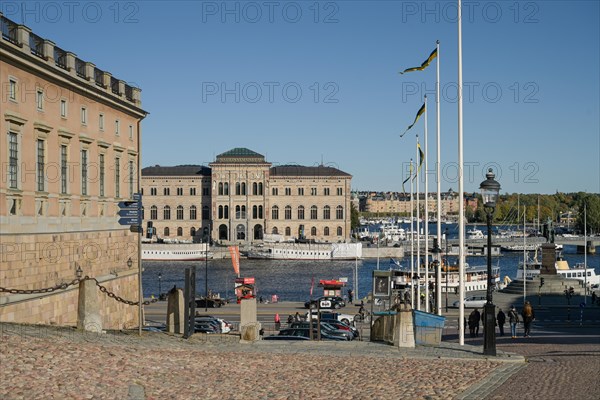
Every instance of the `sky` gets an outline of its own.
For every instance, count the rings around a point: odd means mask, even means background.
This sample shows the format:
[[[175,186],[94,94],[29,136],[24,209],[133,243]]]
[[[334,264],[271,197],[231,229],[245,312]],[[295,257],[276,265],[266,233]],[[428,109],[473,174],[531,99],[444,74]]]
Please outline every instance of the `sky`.
[[[7,18],[30,27],[34,32],[142,90],[142,106],[149,114],[142,124],[142,165],[209,164],[219,154],[236,147],[246,147],[263,155],[274,165],[331,165],[351,174],[353,190],[401,191],[411,158],[416,159],[416,134],[425,148],[424,117],[401,137],[428,95],[428,131],[429,191],[436,191],[434,168],[436,156],[436,61],[423,71],[399,74],[404,69],[421,65],[440,40],[441,190],[458,189],[457,32],[456,1],[264,1],[154,1],[0,2],[0,9]],[[600,194],[600,1],[463,1],[464,162],[465,192],[477,192],[488,168],[492,167],[504,193],[546,193],[583,191]]]

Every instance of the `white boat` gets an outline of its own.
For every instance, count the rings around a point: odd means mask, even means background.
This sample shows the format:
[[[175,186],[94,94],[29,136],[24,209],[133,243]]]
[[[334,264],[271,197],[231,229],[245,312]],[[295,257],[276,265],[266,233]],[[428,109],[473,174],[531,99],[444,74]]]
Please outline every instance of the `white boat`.
[[[570,268],[567,261],[559,258],[555,264],[557,274],[566,279],[576,279],[586,283],[589,286],[600,284],[600,275],[596,275],[595,269],[591,267],[585,267],[584,263],[579,263]],[[533,259],[528,259],[526,263],[526,279],[532,279],[539,276],[542,268],[542,263],[536,257]],[[516,278],[522,280],[524,275],[523,261],[518,266]]]
[[[502,250],[507,251],[519,252],[528,251],[535,251],[539,248],[541,244],[539,243],[532,243],[528,244],[501,245]]]
[[[362,244],[360,243],[297,243],[276,243],[254,248],[246,253],[249,259],[297,260],[353,260],[357,258],[362,258]]]
[[[381,238],[391,242],[397,242],[406,240],[406,233],[404,229],[400,225],[394,224],[383,224],[380,228],[379,234]]]
[[[471,266],[465,262],[465,292],[487,290],[487,265]],[[449,293],[454,293],[458,291],[459,283],[459,274],[457,266],[450,266],[446,269],[443,265],[440,280],[440,288],[442,293],[446,293],[446,287]],[[396,286],[412,286],[410,268],[401,268],[393,271],[393,279]],[[492,282],[495,287],[498,287],[500,280],[499,266],[492,267]],[[420,285],[425,285],[425,273],[424,268],[421,268],[420,281]],[[435,270],[430,267],[429,274],[430,282],[435,282]]]
[[[485,239],[486,237],[481,230],[474,228],[467,231],[466,239],[471,240]]]
[[[213,253],[209,251],[208,245],[205,243],[181,243],[171,242],[169,243],[147,242],[142,244],[142,260],[149,261],[191,261],[204,260],[213,258]]]

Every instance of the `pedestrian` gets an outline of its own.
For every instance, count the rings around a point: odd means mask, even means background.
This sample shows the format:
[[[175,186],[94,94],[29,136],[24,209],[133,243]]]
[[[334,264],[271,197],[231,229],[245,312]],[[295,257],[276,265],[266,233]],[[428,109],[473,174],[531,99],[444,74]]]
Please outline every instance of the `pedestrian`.
[[[504,325],[506,321],[506,316],[502,309],[500,308],[497,314],[497,323],[499,328],[500,334],[500,336],[504,336]]]
[[[509,322],[511,329],[511,336],[514,340],[517,336],[516,335],[516,327],[519,321],[519,318],[515,308],[512,304],[510,310],[508,313]]]
[[[470,335],[472,338],[477,336],[479,327],[480,315],[477,309],[474,309],[470,314],[468,319],[468,323]]]
[[[593,306],[596,302],[597,295],[596,295],[595,291],[593,291],[591,297],[592,304]]]
[[[290,314],[289,313],[287,320],[288,326],[292,324],[293,321],[294,323],[294,317]]]
[[[348,294],[348,298],[349,304],[352,304],[353,302],[353,291],[350,289],[349,288],[347,292]]]
[[[296,322],[300,322],[301,320],[301,318],[298,312],[297,311],[294,317],[294,321]]]
[[[479,331],[479,327],[481,319],[481,315],[477,308],[474,310],[475,316],[475,336],[478,337]]]
[[[524,337],[528,337],[530,336],[530,332],[531,322],[535,319],[535,315],[532,307],[529,301],[526,301],[523,308],[522,312],[524,327]]]
[[[280,329],[281,324],[280,320],[280,317],[278,313],[276,313],[275,316],[274,320],[275,324],[275,328],[278,332]]]
[[[261,303],[262,305],[263,301],[264,301],[262,296],[259,296],[259,303]]]

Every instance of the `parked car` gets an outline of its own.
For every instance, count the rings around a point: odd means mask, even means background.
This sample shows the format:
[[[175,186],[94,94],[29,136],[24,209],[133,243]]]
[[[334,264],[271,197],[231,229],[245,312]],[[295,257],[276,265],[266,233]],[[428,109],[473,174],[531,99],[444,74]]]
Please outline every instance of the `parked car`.
[[[471,297],[466,297],[464,300],[464,307],[467,308],[481,308],[487,303],[487,299],[486,296],[469,296]],[[453,307],[459,307],[460,302],[458,300],[453,303]]]
[[[280,331],[279,335],[284,336],[301,336],[306,338],[310,338],[309,328],[303,328],[297,327],[299,328],[285,328]],[[322,329],[321,332],[321,338],[325,340],[329,340],[344,341],[349,340],[344,336],[337,336],[331,335]],[[313,327],[313,339],[318,337],[317,329]]]
[[[354,340],[354,334],[348,330],[342,330],[338,329],[332,325],[325,322],[320,322],[321,332],[321,336],[330,336],[338,338],[342,340]],[[309,329],[309,322],[295,322],[291,324],[291,328],[300,328]],[[317,326],[316,322],[313,321],[313,329],[316,330]]]
[[[338,309],[346,306],[345,302],[342,297],[332,296],[325,296],[317,299],[313,299],[312,301],[307,301],[304,305],[306,309],[310,308],[316,310],[317,308],[324,309]]]
[[[339,321],[348,325],[352,325],[354,322],[354,316],[349,314],[344,314],[335,312],[325,311],[320,312],[320,318],[323,320],[335,320]],[[316,312],[312,312],[312,318],[317,320],[318,313]],[[310,312],[305,313],[305,320],[308,320]]]
[[[195,332],[197,333],[201,333],[214,334],[219,333],[218,328],[214,326],[214,325],[207,322],[198,322],[196,323],[195,324]]]
[[[309,337],[299,336],[287,335],[283,335],[279,334],[281,335],[272,335],[264,337],[263,336],[263,340],[300,340],[304,341],[305,340],[310,340],[310,338]]]

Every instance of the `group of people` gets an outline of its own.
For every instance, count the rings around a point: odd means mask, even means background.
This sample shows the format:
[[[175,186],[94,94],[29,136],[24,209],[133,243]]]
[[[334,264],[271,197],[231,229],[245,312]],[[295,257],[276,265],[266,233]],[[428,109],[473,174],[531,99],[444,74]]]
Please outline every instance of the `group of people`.
[[[529,337],[532,322],[535,318],[535,313],[529,301],[526,301],[521,312],[521,314],[524,330],[524,337]],[[470,337],[478,337],[479,333],[479,326],[482,316],[476,307],[470,314],[468,318],[468,324],[470,335]],[[520,321],[519,315],[514,305],[511,305],[508,315],[508,320],[511,330],[511,336],[514,340],[517,336],[516,331],[517,325]],[[507,316],[500,308],[495,319],[495,325],[498,325],[500,336],[504,336],[504,326],[507,320]],[[485,321],[485,316],[482,317]]]

